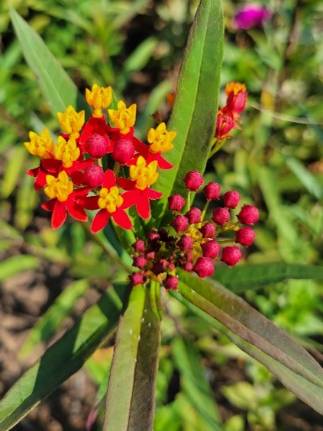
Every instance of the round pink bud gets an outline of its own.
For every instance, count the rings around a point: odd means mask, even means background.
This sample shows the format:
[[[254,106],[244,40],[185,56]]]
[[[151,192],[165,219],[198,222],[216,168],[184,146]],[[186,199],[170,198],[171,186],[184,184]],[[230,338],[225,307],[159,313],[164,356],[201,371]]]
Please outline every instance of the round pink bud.
[[[236,208],[239,203],[240,199],[240,194],[236,191],[232,190],[225,193],[223,197],[224,203],[225,206],[232,209]]]
[[[216,232],[216,226],[212,223],[206,223],[205,226],[204,224],[200,230],[204,238],[212,238],[215,236]]]
[[[255,232],[251,227],[247,226],[244,226],[246,227],[242,227],[239,231],[236,232],[236,242],[240,243],[242,245],[246,246],[250,246],[252,245],[254,241],[256,236]]]
[[[145,267],[147,263],[147,259],[142,255],[134,257],[133,262],[133,264],[134,266],[139,268],[142,269]]]
[[[147,255],[145,255],[148,260],[154,260],[156,255],[156,252],[154,251],[150,251],[145,254]]]
[[[113,150],[112,155],[115,161],[121,164],[125,164],[129,163],[131,159],[132,159],[135,152],[135,148],[131,138],[127,137],[123,137],[121,136],[115,143]]]
[[[180,247],[182,251],[188,251],[192,250],[193,246],[193,238],[187,235],[182,236],[182,237],[179,242],[179,247]]]
[[[219,255],[221,248],[219,244],[214,240],[211,240],[201,245],[203,253],[203,256],[211,258],[215,258]]]
[[[102,167],[95,165],[93,165],[89,167],[84,171],[84,182],[89,186],[95,188],[101,186],[105,178],[104,173]]]
[[[134,286],[142,284],[145,282],[145,277],[144,273],[140,272],[135,272],[130,275],[130,280],[132,285]]]
[[[172,225],[176,231],[177,232],[182,232],[186,230],[189,224],[188,218],[182,215],[177,215],[172,222]]]
[[[197,191],[200,187],[203,184],[204,180],[200,172],[196,171],[191,171],[186,174],[184,181],[186,188],[191,191]]]
[[[179,282],[178,277],[172,275],[168,275],[166,279],[163,284],[164,284],[164,287],[168,290],[176,290],[178,286]]]
[[[150,231],[147,236],[150,241],[155,241],[159,240],[160,236],[158,232],[154,231]]]
[[[186,202],[184,198],[180,195],[179,194],[175,194],[175,195],[170,196],[168,200],[169,208],[170,210],[174,211],[178,211],[178,212],[182,211],[183,207],[184,207]]]
[[[258,222],[259,218],[259,211],[255,206],[251,205],[244,205],[241,210],[238,216],[239,220],[242,224],[247,224],[252,225]]]
[[[223,207],[219,207],[219,208],[214,209],[213,214],[213,218],[214,222],[222,226],[223,225],[227,223],[230,219],[230,213],[228,209]]]
[[[108,136],[104,136],[100,134],[96,133],[95,133],[90,136],[86,142],[86,150],[92,157],[96,158],[100,158],[107,154],[111,145],[110,140]]]
[[[204,189],[204,193],[207,200],[215,200],[219,199],[221,192],[221,185],[215,182],[209,182]]]
[[[144,252],[145,250],[145,242],[142,240],[138,239],[133,245],[134,250],[137,252]]]
[[[188,219],[190,224],[192,224],[199,223],[201,220],[201,215],[202,213],[200,209],[196,207],[192,207],[187,213],[186,215]]]
[[[162,273],[165,272],[168,267],[168,261],[165,259],[161,259],[155,263],[154,264],[152,269],[153,273],[157,275]]]
[[[224,247],[222,253],[222,258],[221,260],[225,263],[230,266],[233,266],[237,264],[240,260],[242,256],[242,254],[240,248],[236,246],[227,246],[229,247]]]
[[[199,257],[194,266],[194,271],[199,277],[204,278],[213,275],[214,271],[214,264],[211,258],[207,257]]]
[[[188,272],[191,272],[192,271],[194,266],[192,262],[185,262],[183,266],[183,269]]]

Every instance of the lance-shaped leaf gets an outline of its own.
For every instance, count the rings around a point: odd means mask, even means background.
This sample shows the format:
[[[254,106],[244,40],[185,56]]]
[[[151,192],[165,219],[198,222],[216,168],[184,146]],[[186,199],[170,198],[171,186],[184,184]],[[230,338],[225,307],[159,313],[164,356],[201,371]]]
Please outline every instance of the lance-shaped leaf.
[[[160,340],[160,320],[155,301],[155,293],[159,286],[152,283],[149,289],[142,286],[137,287],[132,290],[127,309],[119,324],[107,395],[107,407],[104,427],[104,431],[148,431],[152,430],[154,409],[154,392],[158,358],[158,351]]]
[[[316,387],[319,393],[323,395],[323,370],[320,366],[306,350],[295,343],[293,339],[240,298],[220,285],[210,281],[204,281],[181,271],[181,278],[182,282],[180,288],[182,295],[191,302],[216,319],[234,333],[283,366],[289,369],[294,374],[300,376],[301,380],[305,380],[310,384]],[[311,407],[315,408],[316,404],[313,402]],[[294,392],[299,396],[299,391]]]
[[[261,287],[267,284],[273,283],[289,279],[300,279],[323,280],[323,267],[321,266],[297,264],[289,264],[278,262],[279,263],[248,264],[229,268],[223,265],[218,267],[216,272],[215,279],[232,290],[237,293],[245,291],[247,289],[253,289],[257,287]]]
[[[14,385],[0,402],[0,430],[5,431],[10,429],[16,424],[34,407],[81,367],[86,360],[102,342],[112,335],[119,317],[127,292],[126,286],[117,286],[119,296],[112,289],[107,292],[97,304],[89,308],[80,320],[58,341],[47,350],[37,363],[24,374]]]
[[[189,170],[196,169],[203,172],[205,168],[210,146],[210,140],[213,134],[218,103],[219,85],[223,46],[223,17],[221,0],[201,0],[190,33],[178,82],[175,101],[169,125],[170,129],[177,132],[173,150],[167,154],[167,159],[174,164],[173,168],[161,174],[158,183],[158,189],[163,192],[165,201],[172,192],[183,190],[182,180],[185,173]]]
[[[23,51],[26,61],[37,77],[41,88],[51,107],[54,114],[60,111],[64,111],[69,104],[74,106],[83,107],[83,99],[78,92],[77,88],[73,82],[66,73],[53,55],[48,49],[42,39],[14,9],[10,9],[10,14],[13,25]]]

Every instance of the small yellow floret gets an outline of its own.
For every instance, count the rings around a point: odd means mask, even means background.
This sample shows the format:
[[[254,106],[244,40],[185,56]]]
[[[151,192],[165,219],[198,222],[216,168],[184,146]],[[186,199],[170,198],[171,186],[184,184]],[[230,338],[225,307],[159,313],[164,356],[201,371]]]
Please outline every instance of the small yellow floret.
[[[154,153],[165,152],[170,151],[173,147],[173,143],[172,143],[176,136],[176,131],[167,131],[166,125],[163,121],[155,129],[153,128],[149,129],[147,139],[150,144],[150,150]]]
[[[141,190],[145,189],[154,183],[155,183],[159,175],[157,171],[158,166],[157,161],[150,162],[148,165],[145,159],[140,155],[137,160],[136,165],[131,165],[129,170],[130,176],[132,180],[136,181],[136,187]]]
[[[54,146],[54,143],[48,130],[49,129],[44,129],[40,134],[30,131],[29,136],[30,141],[24,143],[25,148],[29,151],[32,155],[40,157],[42,159],[47,159],[53,157],[52,155]]]
[[[59,136],[57,143],[55,146],[54,151],[55,158],[62,161],[64,168],[68,168],[72,166],[74,161],[78,159],[80,155],[80,151],[77,145],[75,138],[72,135],[67,141],[61,136]]]
[[[120,191],[118,187],[114,186],[109,189],[105,188],[102,188],[99,193],[99,195],[98,204],[100,208],[105,209],[110,213],[113,213],[123,204],[124,200],[122,196],[120,195]]]
[[[236,82],[231,82],[226,85],[225,90],[226,94],[229,95],[230,93],[234,93],[234,95],[236,95],[241,92],[247,92],[246,87],[244,84]]]
[[[85,121],[85,111],[76,112],[74,108],[70,104],[64,112],[58,112],[57,117],[63,132],[69,134],[78,135]]]
[[[137,110],[136,104],[132,104],[127,108],[124,101],[119,101],[117,106],[118,110],[109,109],[108,111],[111,121],[115,127],[119,128],[122,134],[126,134],[129,132],[130,128],[134,126],[136,119],[136,108]]]
[[[44,189],[45,194],[51,199],[55,198],[62,202],[66,201],[71,193],[73,192],[73,183],[65,171],[59,173],[58,178],[51,175],[46,175],[46,185]]]
[[[112,87],[101,87],[94,83],[91,90],[86,88],[85,97],[88,105],[92,107],[93,111],[93,117],[100,117],[103,115],[102,110],[107,108],[111,104],[112,98]]]

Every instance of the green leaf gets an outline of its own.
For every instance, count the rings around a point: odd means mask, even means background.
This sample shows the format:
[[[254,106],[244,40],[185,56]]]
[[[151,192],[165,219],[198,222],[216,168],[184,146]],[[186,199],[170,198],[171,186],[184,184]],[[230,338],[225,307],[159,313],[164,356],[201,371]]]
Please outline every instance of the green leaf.
[[[276,263],[266,263],[262,264],[248,264],[229,268],[223,265],[217,267],[216,273],[214,277],[217,281],[226,286],[237,293],[243,292],[247,289],[252,289],[288,279],[300,279],[323,280],[323,267],[321,266],[296,264]]]
[[[158,357],[158,351],[160,340],[160,318],[156,312],[154,295],[155,289],[160,289],[159,285],[152,284],[150,288],[139,286],[132,290],[127,309],[119,324],[107,395],[107,409],[104,427],[104,431],[139,431],[143,430],[148,431],[152,430],[154,409],[154,394]]]
[[[78,322],[58,341],[47,350],[37,363],[24,374],[14,385],[0,402],[0,431],[6,431],[10,429],[16,424],[34,407],[81,367],[86,360],[113,332],[118,319],[127,290],[126,286],[117,286],[118,296],[112,288],[108,290],[97,304],[89,308]]]
[[[16,33],[23,51],[26,61],[37,77],[42,90],[50,105],[54,114],[60,111],[64,111],[68,105],[71,105],[84,108],[84,104],[83,99],[78,92],[77,88],[47,47],[41,38],[15,10],[11,8],[10,15]]]
[[[23,345],[20,350],[21,357],[27,356],[32,350],[36,348],[39,343],[48,341],[52,335],[53,336],[63,321],[69,314],[75,305],[76,301],[82,296],[89,287],[89,283],[85,280],[79,280],[72,283],[64,289],[62,293],[58,296],[50,307],[36,323],[28,335]]]
[[[172,351],[176,362],[177,367],[180,371],[181,375],[181,386],[192,407],[196,410],[196,413],[200,416],[204,423],[203,427],[204,431],[211,431],[222,430],[219,413],[213,397],[212,391],[205,377],[205,370],[202,365],[200,356],[193,345],[189,344],[178,338],[176,338],[174,342]]]
[[[322,199],[322,190],[321,186],[319,182],[311,172],[306,169],[300,161],[289,156],[286,160],[287,165],[294,174],[309,192],[318,199]]]
[[[22,255],[18,256],[13,256],[5,260],[0,263],[0,282],[1,282],[19,273],[37,268],[39,265],[39,259],[33,256],[27,255]]]
[[[164,202],[172,192],[184,191],[182,182],[185,173],[189,170],[196,169],[203,172],[205,168],[209,152],[210,143],[214,130],[217,109],[223,46],[223,17],[221,0],[201,0],[190,33],[179,78],[176,94],[176,98],[169,125],[169,129],[177,132],[173,150],[167,155],[167,159],[174,164],[173,168],[163,173],[158,180],[157,187],[164,195]]]
[[[11,149],[9,153],[8,161],[5,167],[3,179],[1,185],[1,196],[4,198],[8,198],[15,189],[23,170],[23,167],[27,154],[25,150],[22,146],[18,146]]]
[[[258,350],[271,358],[281,366],[288,369],[292,374],[300,377],[298,385],[292,380],[289,388],[298,396],[303,399],[298,386],[304,384],[315,387],[321,401],[321,406],[323,406],[323,369],[320,366],[305,349],[295,343],[292,338],[240,298],[220,285],[210,281],[203,281],[181,270],[181,277],[180,292],[185,298],[204,311],[216,319],[231,331],[245,341],[253,345]],[[323,412],[323,407],[319,410],[317,404],[314,394],[312,400],[304,400],[317,410]]]

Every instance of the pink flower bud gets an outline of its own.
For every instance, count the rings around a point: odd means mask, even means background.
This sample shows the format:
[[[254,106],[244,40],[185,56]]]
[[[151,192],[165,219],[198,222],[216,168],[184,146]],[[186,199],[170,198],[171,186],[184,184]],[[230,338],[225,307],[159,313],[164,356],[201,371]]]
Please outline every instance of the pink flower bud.
[[[192,271],[194,266],[192,262],[186,262],[185,264],[184,262],[183,268],[185,271],[190,272]]]
[[[242,227],[239,231],[236,232],[236,242],[240,243],[242,245],[246,246],[250,246],[252,245],[254,241],[256,236],[255,232],[251,227],[247,226],[244,226],[246,227]]]
[[[142,240],[138,239],[133,245],[134,250],[137,252],[144,252],[145,250],[145,242]]]
[[[134,266],[140,268],[138,269],[142,269],[146,266],[147,262],[147,259],[142,255],[134,257],[133,262],[133,264]]]
[[[236,246],[230,246],[223,248],[222,254],[222,258],[221,260],[225,263],[230,266],[233,266],[237,264],[240,260],[242,256],[242,254],[240,248]]]
[[[188,227],[189,223],[188,218],[182,215],[177,215],[172,222],[172,225],[176,231],[177,232],[182,232],[186,230]]]
[[[168,275],[166,279],[163,284],[164,284],[164,287],[168,290],[176,290],[178,286],[179,282],[178,277],[172,275]]]
[[[169,264],[167,260],[165,259],[161,259],[155,263],[154,264],[152,269],[153,273],[157,275],[162,273],[165,272],[168,267]]]
[[[95,188],[101,186],[105,178],[104,173],[102,167],[96,165],[92,165],[85,170],[84,175],[84,182],[89,186],[93,188]]]
[[[185,200],[181,195],[177,194],[170,196],[168,200],[169,208],[170,210],[174,211],[178,211],[178,212],[182,211],[182,210],[185,205]]]
[[[179,247],[180,247],[182,251],[188,251],[192,250],[193,246],[193,238],[187,235],[182,236],[182,237],[179,242]]]
[[[204,278],[213,275],[214,271],[214,264],[211,258],[207,257],[199,257],[197,261],[194,266],[194,271],[199,277]]]
[[[88,139],[86,142],[86,152],[95,158],[100,158],[102,157],[109,152],[109,149],[111,146],[110,140],[108,136],[104,136],[100,134],[96,133],[93,133]]]
[[[234,118],[233,113],[231,110],[226,107],[220,109],[217,114],[216,127],[215,137],[220,140],[229,137],[229,133],[235,126],[235,122]]]
[[[144,283],[145,281],[145,277],[144,273],[140,272],[135,272],[130,275],[130,281],[133,286],[139,285]]]
[[[216,208],[213,212],[213,218],[214,222],[222,226],[223,225],[227,223],[230,219],[230,213],[228,209],[227,208],[219,207],[220,208]]]
[[[158,232],[154,231],[150,231],[147,236],[150,241],[155,241],[159,240],[160,236]]]
[[[205,226],[204,224],[200,230],[204,238],[212,238],[215,236],[216,232],[216,226],[212,223],[206,223]]]
[[[215,258],[219,255],[221,248],[219,244],[214,240],[211,240],[201,245],[203,253],[203,256],[211,258]]]
[[[259,212],[257,208],[255,206],[251,205],[244,205],[241,210],[238,216],[239,220],[242,224],[245,224],[252,225],[258,222],[259,218]]]
[[[126,136],[124,137],[120,136],[116,142],[115,142],[113,150],[112,155],[115,161],[121,164],[128,164],[133,157],[135,152],[135,148],[131,138],[130,138]]]
[[[215,182],[210,182],[205,186],[204,191],[204,193],[207,200],[215,200],[219,199],[221,191],[221,185]]]
[[[201,219],[201,211],[200,209],[196,207],[192,207],[187,213],[186,215],[188,219],[190,224],[192,224],[199,223]]]
[[[186,174],[184,181],[186,188],[191,191],[197,191],[200,187],[203,184],[204,180],[200,172],[196,171],[191,171]]]
[[[223,197],[224,203],[225,206],[232,209],[236,208],[239,203],[240,199],[240,195],[237,191],[233,190],[225,193]]]
[[[151,260],[150,261],[155,259],[156,255],[156,252],[154,251],[150,251],[148,252],[147,252],[145,256],[146,256],[147,260]]]

